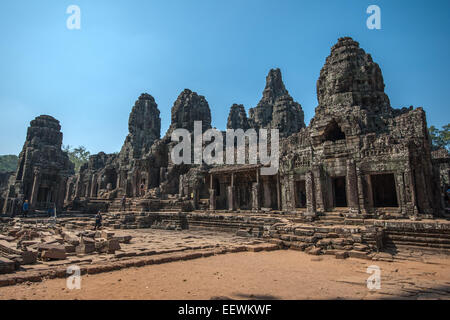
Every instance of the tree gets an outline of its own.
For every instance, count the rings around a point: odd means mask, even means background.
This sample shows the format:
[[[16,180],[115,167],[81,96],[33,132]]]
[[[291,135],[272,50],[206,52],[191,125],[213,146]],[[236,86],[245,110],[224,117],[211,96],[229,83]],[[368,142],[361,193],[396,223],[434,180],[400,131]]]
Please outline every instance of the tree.
[[[18,157],[15,155],[4,155],[0,156],[0,172],[12,172],[16,171],[18,162]]]
[[[432,126],[429,129],[429,134],[431,138],[434,151],[435,150],[443,148],[444,148],[450,151],[450,124],[449,124],[442,126],[442,130],[437,129],[436,127]]]
[[[75,166],[75,172],[78,173],[81,167],[84,163],[87,163],[89,159],[90,153],[84,146],[80,146],[77,148],[73,148],[69,145],[65,145],[67,146],[63,146],[63,151],[67,152],[69,157],[69,159]]]

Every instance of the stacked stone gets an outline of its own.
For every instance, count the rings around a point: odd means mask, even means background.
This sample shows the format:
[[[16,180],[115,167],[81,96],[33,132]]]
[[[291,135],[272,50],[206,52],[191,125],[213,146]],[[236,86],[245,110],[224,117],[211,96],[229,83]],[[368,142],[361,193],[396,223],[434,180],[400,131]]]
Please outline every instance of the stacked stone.
[[[171,112],[171,124],[167,133],[166,134],[169,138],[174,129],[185,129],[192,133],[194,130],[194,121],[202,121],[202,130],[203,132],[211,128],[211,113],[209,105],[204,96],[199,95],[195,92],[188,89],[185,89],[178,97],[173,106]]]
[[[165,155],[170,154],[172,149],[178,142],[172,142],[171,137],[172,132],[177,129],[186,129],[191,135],[191,159],[194,160],[194,136],[193,138],[195,121],[201,121],[202,125],[201,130],[204,132],[211,128],[211,113],[209,105],[205,97],[194,92],[188,89],[184,89],[180,94],[174,104],[171,111],[171,124],[165,136],[162,140],[163,145],[159,149],[163,151],[157,154],[165,153]],[[161,186],[161,192],[164,194],[178,194],[180,185],[180,176],[187,173],[193,167],[189,164],[185,164],[177,165],[173,164],[172,159],[169,157],[166,164],[162,167]]]
[[[245,109],[243,105],[241,104],[233,104],[230,109],[230,112],[228,118],[227,125],[227,129],[241,129],[245,131],[246,130],[250,128]]]
[[[348,37],[338,39],[340,40],[332,47],[330,56],[326,60],[325,64],[321,71],[317,84],[317,96],[320,106],[360,106],[373,112],[390,112],[390,104],[389,99],[384,92],[385,85],[380,67],[372,59],[371,54],[366,54],[364,50],[359,47],[359,43]]]
[[[39,202],[50,202],[55,204],[60,209],[63,205],[65,190],[65,186],[68,176],[74,173],[74,165],[70,162],[67,154],[61,150],[63,136],[61,131],[61,127],[59,121],[48,115],[41,115],[30,122],[25,143],[19,157],[18,167],[14,179],[14,185],[10,186],[4,208],[4,212],[9,213],[17,212],[18,206],[16,205],[28,199],[32,208]],[[41,189],[42,184],[45,189]]]
[[[304,118],[304,113],[300,104],[294,101],[287,91],[283,82],[280,69],[271,69],[266,79],[266,85],[263,93],[263,97],[255,108],[250,109],[249,116],[250,127],[257,129],[265,128],[268,129],[278,129],[281,138],[287,137],[294,133],[298,132],[305,127]]]
[[[160,112],[154,98],[150,95],[144,92],[138,99],[132,109],[129,119],[129,133],[125,140],[125,141],[120,153],[121,162],[133,159],[139,159],[148,152],[155,141],[160,138],[161,121],[160,116]]]
[[[388,97],[384,91],[385,86],[381,70],[378,64],[373,61],[371,56],[359,47],[359,43],[348,37],[338,39],[337,43],[332,48],[321,71],[317,84],[317,97],[319,105],[316,109],[315,117],[311,121],[312,127],[318,132],[322,132],[332,118],[336,121],[343,133],[352,135],[383,130],[387,125],[387,118],[392,117],[393,111]]]

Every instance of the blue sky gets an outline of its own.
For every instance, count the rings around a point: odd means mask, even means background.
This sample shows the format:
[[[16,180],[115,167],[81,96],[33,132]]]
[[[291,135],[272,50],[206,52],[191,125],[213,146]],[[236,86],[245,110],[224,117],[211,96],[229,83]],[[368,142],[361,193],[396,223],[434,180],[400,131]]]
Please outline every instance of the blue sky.
[[[387,91],[393,107],[423,106],[427,113],[429,125],[441,126],[449,122],[450,84],[449,80],[450,62],[449,56],[450,0],[435,1],[293,0],[220,0],[126,0],[44,0],[40,1],[2,0],[0,4],[0,137],[0,154],[18,154],[22,147],[29,122],[40,114],[49,114],[61,121],[65,144],[86,146],[92,153],[119,151],[128,131],[128,115],[135,101],[141,93],[146,92],[154,96],[161,112],[163,136],[170,123],[170,109],[180,92],[186,87],[206,97],[212,112],[213,126],[224,130],[230,106],[234,103],[243,103],[247,109],[255,106],[261,97],[268,71],[275,67],[281,68],[285,84],[291,94],[303,107],[307,125],[313,116],[317,105],[316,82],[331,46],[342,36],[352,36],[382,68]],[[370,30],[366,27],[367,7],[376,3],[381,9],[382,30]],[[66,29],[67,7],[74,4],[81,8],[81,30]]]

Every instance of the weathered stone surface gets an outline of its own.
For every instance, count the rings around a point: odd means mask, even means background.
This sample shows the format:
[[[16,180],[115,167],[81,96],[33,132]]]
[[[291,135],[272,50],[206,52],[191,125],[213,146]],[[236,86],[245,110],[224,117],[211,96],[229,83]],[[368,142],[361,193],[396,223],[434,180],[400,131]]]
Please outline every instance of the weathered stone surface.
[[[292,99],[285,87],[282,78],[280,69],[271,69],[266,79],[266,86],[263,92],[263,97],[255,108],[250,109],[249,114],[250,114],[249,119],[250,126],[256,129],[264,128],[277,129],[279,130],[280,137],[286,137],[294,133],[298,132],[305,127],[304,118],[304,113],[300,105]]]
[[[337,251],[335,254],[336,259],[344,259],[348,258],[348,252],[346,251]]]
[[[0,256],[0,274],[12,273],[15,269],[15,263],[12,261],[6,258]]]
[[[195,120],[202,121],[202,131],[211,128],[211,113],[206,98],[186,88],[172,106],[171,124],[166,134],[160,139],[160,119],[155,100],[148,94],[141,95],[132,110],[129,122],[129,134],[119,155],[98,154],[93,156],[77,175],[69,178],[64,192],[69,210],[95,213],[99,211],[122,212],[122,216],[104,222],[104,226],[116,229],[147,228],[178,230],[189,228],[187,214],[199,210],[226,210],[232,212],[247,210],[268,213],[273,210],[296,215],[304,222],[318,220],[327,227],[315,231],[302,226],[293,236],[291,231],[266,230],[263,225],[251,226],[249,236],[281,237],[283,243],[300,241],[315,244],[318,240],[346,238],[330,245],[339,250],[355,249],[352,242],[363,243],[373,242],[380,246],[383,234],[376,231],[360,232],[344,228],[342,233],[328,226],[353,222],[366,217],[412,217],[415,221],[443,214],[438,175],[448,175],[448,167],[432,157],[425,113],[422,108],[393,109],[385,92],[381,69],[356,41],[347,37],[339,39],[333,47],[321,71],[317,84],[318,105],[311,123],[305,128],[303,111],[286,89],[279,69],[270,70],[262,97],[257,106],[249,111],[248,119],[243,105],[232,105],[227,124],[228,128],[275,128],[280,130],[280,166],[276,175],[260,176],[259,165],[230,166],[174,164],[171,158],[171,150],[177,143],[170,140],[174,129],[184,129],[193,132]],[[226,220],[222,221],[203,221],[205,225],[237,230],[241,228],[241,221]],[[166,220],[159,217],[158,212],[184,212],[180,216]],[[59,131],[58,125],[52,129],[53,121],[41,118],[38,122],[50,122],[42,132]],[[327,241],[320,241],[319,246],[328,247]],[[440,246],[446,243],[433,243]]]
[[[194,121],[202,121],[202,131],[205,131],[211,127],[211,114],[209,105],[204,96],[199,95],[195,92],[193,92],[186,88],[178,97],[173,106],[171,112],[171,124],[167,133],[166,136],[170,136],[173,130],[180,128],[185,129],[192,133],[194,130]]]
[[[122,163],[127,162],[132,159],[139,159],[148,152],[155,141],[160,138],[161,121],[160,116],[160,112],[154,99],[151,95],[144,93],[139,97],[131,111],[129,119],[129,133],[125,141],[119,156]]]
[[[114,239],[116,239],[120,242],[118,243],[129,243],[131,241],[132,237],[132,236],[127,235],[129,236],[115,236]]]
[[[30,264],[34,264],[37,260],[38,254],[36,251],[22,251],[21,254],[22,260],[22,264],[26,265]]]
[[[116,239],[112,239],[108,240],[104,238],[99,238],[95,243],[95,248],[98,252],[114,254],[116,250],[120,250],[121,248],[118,240]]]
[[[41,259],[46,260],[62,260],[66,259],[66,255],[65,248],[64,246],[56,245],[52,246],[47,246],[42,250],[41,255]]]
[[[76,253],[81,254],[88,254],[93,252],[96,250],[95,241],[94,239],[89,238],[81,236],[80,239],[80,243],[76,248]]]
[[[67,154],[61,150],[63,136],[61,131],[61,127],[59,121],[48,115],[41,115],[30,122],[25,143],[19,157],[18,167],[12,183],[7,191],[6,199],[3,208],[3,212],[11,214],[20,214],[23,201],[28,200],[31,210],[36,208],[47,207],[49,202],[58,209],[62,208],[64,202],[65,188],[66,181],[69,175],[73,174],[74,170],[74,165],[70,162]]]
[[[372,59],[371,54],[366,54],[364,50],[359,47],[359,43],[348,37],[339,38],[339,42],[332,47],[330,56],[327,59],[325,65],[322,69],[317,84],[317,96],[320,106],[324,108],[332,106],[334,108],[344,106],[360,106],[373,112],[378,112],[382,113],[390,111],[390,103],[388,98],[384,91],[385,86],[381,70],[378,65]],[[321,109],[316,111],[318,114]]]
[[[240,129],[244,130],[244,131],[250,128],[248,121],[247,116],[245,109],[243,105],[233,104],[230,109],[230,112],[228,118],[227,125],[227,129],[236,129],[234,130]]]

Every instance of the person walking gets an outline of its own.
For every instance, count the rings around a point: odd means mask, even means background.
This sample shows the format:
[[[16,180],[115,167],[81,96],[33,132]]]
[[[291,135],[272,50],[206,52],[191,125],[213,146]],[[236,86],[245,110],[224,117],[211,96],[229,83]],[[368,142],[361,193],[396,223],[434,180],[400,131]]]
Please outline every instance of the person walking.
[[[126,199],[125,194],[122,198],[121,203],[121,211],[125,211],[126,201]]]
[[[143,182],[140,186],[140,196],[143,197],[145,193],[145,186]]]
[[[95,225],[94,230],[99,230],[97,229],[101,228],[102,224],[102,216],[100,212],[101,211],[98,211],[95,218]]]
[[[25,200],[24,204],[23,202],[22,211],[23,217],[27,217],[27,216],[29,209],[29,205],[28,200]]]

